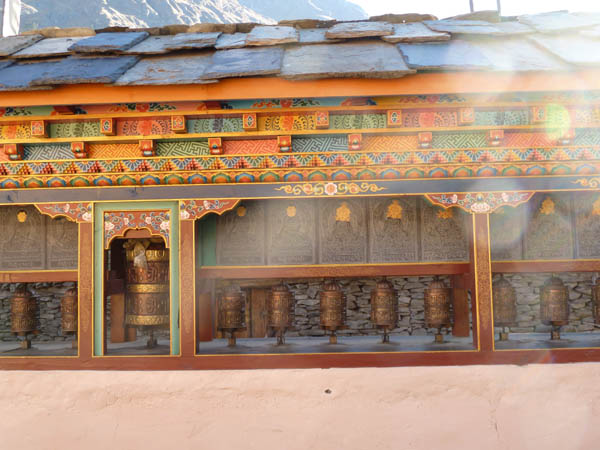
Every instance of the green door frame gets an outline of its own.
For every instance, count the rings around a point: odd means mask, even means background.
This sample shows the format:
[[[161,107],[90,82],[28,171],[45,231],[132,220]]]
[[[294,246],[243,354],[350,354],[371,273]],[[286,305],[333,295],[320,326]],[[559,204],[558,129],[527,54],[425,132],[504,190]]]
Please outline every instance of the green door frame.
[[[118,202],[96,203],[94,207],[94,304],[93,313],[94,335],[94,356],[103,356],[104,323],[103,319],[104,291],[104,226],[103,219],[105,211],[150,210],[170,210],[170,216],[170,336],[170,356],[180,356],[180,336],[179,319],[180,313],[179,270],[179,248],[180,244],[179,233],[179,206],[177,202],[140,201],[142,202]]]

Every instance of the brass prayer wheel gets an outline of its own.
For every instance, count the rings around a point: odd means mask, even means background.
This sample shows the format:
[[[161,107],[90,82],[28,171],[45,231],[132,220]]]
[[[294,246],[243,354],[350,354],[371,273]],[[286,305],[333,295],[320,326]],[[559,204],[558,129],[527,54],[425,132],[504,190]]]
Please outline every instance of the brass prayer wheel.
[[[320,300],[320,327],[330,332],[330,336],[329,340],[330,344],[337,344],[336,330],[340,328],[344,327],[346,319],[346,298],[337,282],[332,279],[324,284],[319,296]]]
[[[18,336],[25,337],[21,344],[22,348],[31,348],[31,343],[29,339],[27,339],[27,334],[36,331],[36,316],[37,304],[36,300],[32,296],[25,286],[17,288],[17,289],[11,299],[10,305],[11,319],[11,332]]]
[[[569,313],[568,301],[569,297],[568,288],[559,277],[552,276],[545,282],[540,291],[540,316],[542,323],[552,326],[551,337],[552,340],[560,339],[560,327],[568,323]]]
[[[450,293],[450,289],[446,287],[443,281],[436,277],[424,292],[424,310],[425,326],[428,328],[437,328],[438,332],[435,336],[435,342],[439,343],[443,342],[443,337],[441,333],[441,328],[446,327],[450,327],[451,323],[450,304],[451,300]]]
[[[150,336],[148,342],[148,347],[153,347],[157,344],[153,334],[154,329],[161,326],[168,326],[170,322],[170,302],[169,267],[169,251],[161,244],[150,243],[146,248],[138,242],[126,251],[126,280],[127,284],[126,293],[126,307],[125,324],[148,329]]]
[[[371,320],[378,328],[383,329],[383,333],[382,342],[385,343],[389,342],[389,331],[393,330],[397,326],[398,318],[398,309],[397,292],[389,281],[383,279],[377,283],[375,288],[371,291]]]
[[[598,279],[595,285],[593,285],[591,289],[592,299],[592,310],[594,319],[596,324],[600,324],[600,279]]]
[[[70,288],[65,293],[61,301],[61,324],[63,333],[68,334],[77,332],[77,314],[78,310],[77,295],[77,290],[74,288]]]
[[[516,291],[509,281],[502,275],[501,278],[493,283],[493,307],[494,325],[497,327],[508,327],[512,325],[516,322],[517,311],[516,306]],[[508,340],[508,333],[503,330],[499,333],[500,340]]]
[[[276,331],[277,335],[277,344],[282,345],[285,341],[284,335],[287,329],[292,326],[294,318],[294,300],[292,295],[288,288],[283,283],[279,285],[273,286],[267,300],[267,325]]]
[[[245,305],[244,296],[240,289],[236,286],[233,285],[228,287],[219,299],[218,318],[219,329],[229,334],[228,341],[228,346],[236,346],[236,338],[234,334],[236,330],[245,328]]]

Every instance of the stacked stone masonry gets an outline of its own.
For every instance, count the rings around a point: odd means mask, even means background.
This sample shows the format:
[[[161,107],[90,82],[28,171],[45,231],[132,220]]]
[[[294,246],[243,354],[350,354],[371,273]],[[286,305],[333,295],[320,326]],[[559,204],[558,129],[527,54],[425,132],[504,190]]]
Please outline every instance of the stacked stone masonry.
[[[515,289],[517,297],[517,324],[509,328],[511,332],[549,332],[551,327],[540,323],[540,289],[551,274],[544,273],[505,274],[505,276]],[[596,274],[587,272],[555,273],[561,279],[569,289],[569,323],[562,328],[563,332],[600,332],[600,325],[595,325],[592,310],[591,287],[595,281]],[[494,280],[498,279],[497,275]]]
[[[75,287],[76,283],[70,282],[62,283],[30,283],[27,285],[30,293],[36,299],[38,307],[37,314],[38,334],[30,334],[29,337],[34,341],[61,341],[73,339],[72,337],[66,336],[62,333],[61,324],[61,315],[60,304],[65,292],[71,287]],[[17,337],[11,333],[10,310],[10,300],[19,284],[11,283],[0,284],[0,340],[5,341],[16,341]]]

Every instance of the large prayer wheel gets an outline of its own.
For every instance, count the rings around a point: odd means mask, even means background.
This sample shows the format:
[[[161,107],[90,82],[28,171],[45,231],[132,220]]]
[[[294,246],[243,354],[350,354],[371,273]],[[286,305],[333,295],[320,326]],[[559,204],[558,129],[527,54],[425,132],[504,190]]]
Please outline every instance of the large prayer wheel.
[[[11,319],[11,332],[18,336],[25,338],[20,345],[24,348],[31,348],[31,343],[27,336],[30,333],[34,332],[36,329],[36,318],[37,302],[30,294],[26,287],[18,287],[11,299],[10,305]]]
[[[437,328],[437,332],[435,336],[435,342],[439,343],[443,342],[443,336],[441,333],[441,328],[451,326],[450,302],[451,303],[450,289],[445,286],[444,282],[436,277],[424,292],[424,310],[425,326],[428,328]]]
[[[345,326],[346,318],[346,298],[337,282],[332,280],[325,283],[320,293],[320,327],[330,332],[329,342],[336,345],[337,341],[336,331]]]
[[[540,316],[542,323],[552,326],[551,339],[556,340],[560,339],[560,326],[568,324],[569,314],[569,309],[568,304],[569,294],[568,289],[559,277],[551,276],[542,287],[540,291]]]
[[[288,288],[283,283],[279,285],[273,286],[267,300],[267,322],[268,326],[275,330],[277,334],[277,344],[282,345],[285,341],[284,337],[286,330],[292,326],[294,318],[294,300],[292,295]]]
[[[509,281],[501,275],[501,278],[493,283],[493,307],[494,325],[501,328],[512,326],[516,321],[517,312],[516,305],[516,291]],[[508,333],[503,330],[499,333],[500,340],[508,340]]]
[[[397,292],[389,281],[383,279],[377,283],[375,288],[371,291],[371,320],[378,328],[383,329],[383,333],[382,342],[385,343],[389,342],[389,332],[397,327],[398,317],[398,309]]]
[[[245,328],[245,305],[244,296],[239,287],[233,285],[228,287],[219,299],[218,316],[218,325],[219,329],[229,334],[228,341],[228,346],[235,346],[236,342],[235,331]]]
[[[170,320],[169,251],[161,244],[150,243],[145,249],[137,243],[126,251],[127,266],[126,271],[126,309],[125,324],[149,330],[150,337],[147,345],[152,348],[157,344],[153,334],[154,329],[163,326],[169,326]]]

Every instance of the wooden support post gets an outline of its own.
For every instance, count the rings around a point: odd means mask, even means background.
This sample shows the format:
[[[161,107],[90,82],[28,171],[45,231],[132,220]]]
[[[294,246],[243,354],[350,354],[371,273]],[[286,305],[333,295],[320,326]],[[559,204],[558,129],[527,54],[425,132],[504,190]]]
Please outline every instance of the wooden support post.
[[[181,325],[181,356],[194,356],[195,352],[194,313],[195,281],[194,283],[195,261],[195,223],[191,220],[180,220],[180,303]]]
[[[79,344],[79,359],[90,359],[93,354],[93,280],[94,271],[93,250],[93,223],[79,223],[78,274],[78,288],[79,316],[78,320],[79,328],[78,340]]]
[[[478,327],[478,342],[480,351],[493,351],[494,347],[494,332],[492,310],[492,281],[489,226],[489,214],[473,214],[473,248],[472,252],[473,256],[473,269],[475,286],[474,289],[474,301],[476,306]]]

